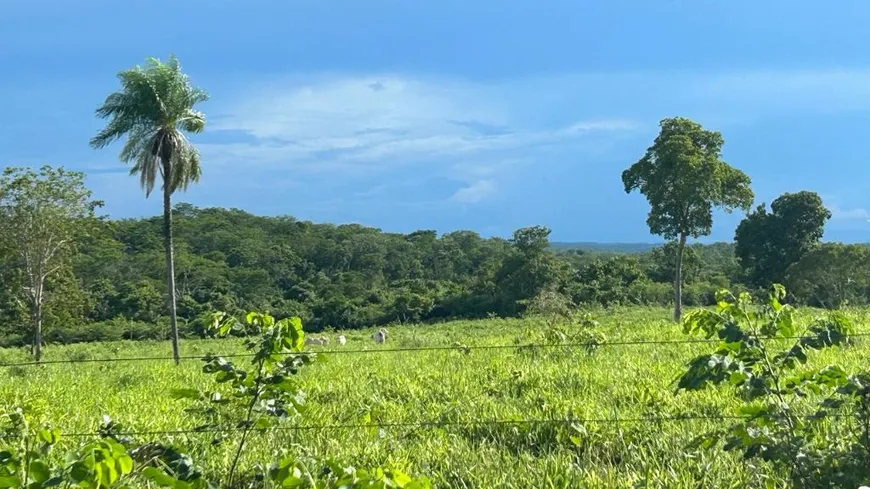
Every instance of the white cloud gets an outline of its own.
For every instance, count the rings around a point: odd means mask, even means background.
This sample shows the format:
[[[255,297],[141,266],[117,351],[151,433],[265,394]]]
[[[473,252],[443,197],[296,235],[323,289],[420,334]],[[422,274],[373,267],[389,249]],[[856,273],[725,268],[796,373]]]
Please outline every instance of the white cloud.
[[[484,85],[438,80],[422,80],[392,75],[351,77],[301,82],[292,80],[280,86],[263,87],[223,110],[228,114],[212,122],[211,130],[246,131],[262,143],[205,144],[202,151],[237,161],[245,152],[251,162],[291,162],[305,166],[308,159],[318,162],[309,166],[320,168],[324,159],[349,165],[366,162],[380,165],[423,158],[507,150],[575,139],[594,132],[622,131],[634,128],[636,124],[626,120],[597,120],[545,127],[528,127],[511,114],[515,100],[504,99],[499,91]]]
[[[243,165],[252,173],[281,172],[284,178],[328,178],[333,181],[369,181],[376,172],[383,172],[383,180],[375,188],[365,187],[342,197],[356,198],[392,195],[396,182],[388,172],[406,171],[405,180],[423,181],[427,178],[441,176],[468,185],[454,193],[450,201],[472,203],[491,197],[499,187],[498,182],[520,166],[544,159],[544,150],[555,145],[574,145],[573,152],[598,150],[608,145],[601,138],[635,129],[637,124],[628,119],[614,118],[552,122],[529,121],[523,106],[545,92],[505,92],[503,85],[465,83],[452,80],[423,79],[394,75],[375,76],[371,75],[288,80],[278,84],[254,87],[228,106],[221,107],[220,116],[212,120],[209,130],[214,137],[198,146],[214,172],[230,172]],[[250,135],[245,142],[234,141],[229,136],[241,132]],[[228,136],[226,143],[221,143],[219,130]]]
[[[830,205],[829,208],[832,215],[832,219],[843,220],[861,220],[866,221],[870,220],[870,210],[863,208],[858,208],[842,209],[834,205]]]
[[[290,165],[303,170],[353,169],[363,164],[365,169],[437,157],[461,157],[488,152],[505,151],[572,142],[597,134],[618,134],[638,128],[638,117],[650,131],[662,115],[684,114],[714,126],[754,121],[772,111],[841,110],[870,109],[870,70],[852,70],[708,72],[639,72],[562,75],[484,83],[473,83],[447,79],[411,77],[398,74],[298,77],[252,87],[221,109],[222,115],[211,122],[210,131],[243,131],[253,136],[259,143],[205,144],[202,149],[214,160],[234,164],[242,159],[251,164]],[[579,120],[565,119],[573,112]]]
[[[499,189],[509,188],[509,174],[531,164],[543,166],[570,160],[582,165],[608,158],[629,137],[642,137],[631,142],[634,153],[640,154],[655,132],[655,123],[663,116],[686,115],[714,128],[727,131],[727,125],[753,123],[770,114],[803,111],[870,109],[870,70],[824,71],[671,72],[572,74],[477,83],[401,74],[293,77],[239,91],[228,104],[221,105],[208,130],[218,137],[199,145],[213,172],[228,173],[241,165],[257,175],[279,175],[286,180],[327,178],[331,181],[361,182],[383,177],[381,182],[360,187],[357,195],[389,194],[395,182],[390,173],[404,172],[400,179],[420,181],[433,176],[444,176],[468,185],[454,193],[453,201],[471,202],[490,197]],[[217,132],[250,134],[246,141],[222,143]],[[841,215],[856,216],[858,209]]]
[[[451,201],[471,204],[480,202],[490,197],[496,193],[497,189],[496,183],[491,180],[480,180],[456,191],[450,198]]]

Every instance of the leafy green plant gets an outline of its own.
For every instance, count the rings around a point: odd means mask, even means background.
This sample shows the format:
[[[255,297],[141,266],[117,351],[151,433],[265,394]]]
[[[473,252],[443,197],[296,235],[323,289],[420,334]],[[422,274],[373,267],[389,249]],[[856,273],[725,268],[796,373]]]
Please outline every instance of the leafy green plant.
[[[207,405],[200,412],[210,415],[210,422],[199,428],[203,430],[241,430],[242,434],[232,461],[228,476],[228,485],[232,486],[238,463],[249,435],[253,429],[263,430],[274,425],[275,420],[295,416],[304,402],[304,396],[292,379],[298,372],[299,368],[312,362],[316,354],[303,352],[304,336],[301,320],[297,317],[276,320],[268,314],[251,312],[246,316],[244,325],[225,313],[217,313],[212,316],[211,326],[216,336],[224,337],[232,333],[245,333],[258,332],[260,336],[251,336],[244,340],[245,349],[251,353],[253,368],[249,370],[242,369],[224,357],[209,355],[204,358],[203,372],[212,375],[218,384],[228,384],[232,394],[228,397],[218,391],[204,393],[194,389],[176,389],[171,392],[176,398],[191,398]],[[229,420],[231,426],[226,426],[223,420]]]
[[[414,479],[398,470],[390,469],[359,470],[351,466],[345,466],[335,461],[329,461],[322,466],[318,474],[314,474],[305,464],[290,458],[284,458],[274,464],[268,472],[269,479],[285,489],[350,489],[373,488],[384,489],[388,488],[409,489],[428,489],[432,486],[427,478]]]
[[[582,346],[587,353],[591,353],[607,341],[606,335],[599,331],[599,324],[590,313],[585,313],[572,320],[570,314],[566,316],[573,321],[570,325],[556,325],[548,323],[540,328],[528,329],[523,336],[515,338],[514,343],[522,346],[517,349],[517,354],[528,354],[535,355],[540,354],[542,349],[536,345],[541,344],[551,347],[561,345],[568,347]],[[547,348],[545,356],[552,357],[565,354],[568,350]]]
[[[33,429],[24,410],[16,407],[3,415],[5,423],[0,438],[0,489],[39,489],[52,487],[97,489],[142,487],[142,483],[149,481],[160,487],[180,489],[204,489],[210,487],[195,467],[191,458],[179,449],[154,443],[138,444],[130,438],[117,435],[118,425],[107,418],[99,429],[99,438],[90,440],[59,457],[51,453],[61,439],[61,431],[48,427]]]
[[[209,355],[204,358],[203,372],[214,376],[216,383],[230,386],[231,396],[226,396],[219,391],[203,392],[193,389],[177,389],[172,392],[175,397],[195,399],[199,405],[197,411],[206,415],[211,421],[199,428],[203,430],[226,431],[240,430],[241,434],[227,477],[226,487],[236,487],[238,463],[250,434],[272,428],[281,420],[296,417],[301,414],[305,397],[293,379],[301,367],[314,361],[316,354],[304,352],[304,333],[300,318],[294,317],[278,320],[267,314],[250,312],[242,324],[225,313],[214,313],[208,321],[212,335],[225,338],[229,334],[248,335],[244,342],[245,349],[252,355],[252,369],[244,370],[223,357]],[[254,479],[267,479],[281,488],[337,488],[393,488],[424,489],[430,487],[425,480],[416,481],[399,471],[378,468],[370,471],[342,468],[340,464],[330,462],[315,476],[306,469],[306,465],[292,458],[283,458],[267,471],[261,471]]]
[[[712,385],[730,385],[737,399],[743,402],[737,414],[744,419],[726,429],[706,434],[693,442],[694,447],[710,448],[722,442],[724,451],[741,451],[744,459],[763,459],[787,474],[795,487],[814,487],[834,480],[844,455],[839,438],[834,436],[825,421],[835,422],[853,417],[830,412],[831,407],[841,408],[848,404],[867,412],[869,393],[861,376],[849,377],[843,369],[835,365],[805,369],[812,351],[848,344],[855,328],[845,315],[834,313],[818,318],[799,334],[794,308],[780,302],[786,295],[785,287],[774,285],[766,303],[755,305],[747,292],[736,297],[726,290],[718,293],[716,310],[696,310],[685,316],[684,329],[685,333],[699,333],[709,338],[717,337],[720,341],[712,353],[701,355],[692,360],[678,381],[677,390],[700,390]],[[867,461],[870,421],[856,444],[849,447],[849,455]],[[775,345],[790,342],[789,348],[777,349]],[[826,393],[832,395],[819,403],[818,396]]]

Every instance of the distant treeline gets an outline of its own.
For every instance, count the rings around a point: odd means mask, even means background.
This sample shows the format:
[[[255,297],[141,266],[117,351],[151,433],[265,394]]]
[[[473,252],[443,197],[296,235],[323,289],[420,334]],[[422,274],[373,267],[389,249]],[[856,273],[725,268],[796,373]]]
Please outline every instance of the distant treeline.
[[[615,255],[571,249],[554,251],[548,240],[549,230],[541,227],[519,229],[511,239],[485,238],[469,230],[438,235],[428,229],[408,234],[387,233],[358,225],[313,224],[288,217],[263,217],[232,209],[204,209],[181,203],[175,207],[175,252],[179,315],[184,335],[197,334],[202,314],[217,310],[239,313],[251,310],[268,311],[277,316],[302,316],[306,329],[355,328],[392,323],[523,314],[526,301],[546,291],[555,291],[579,305],[611,306],[621,304],[670,305],[673,301],[673,281],[676,246],[672,243],[641,253]],[[47,341],[74,341],[131,338],[162,338],[166,336],[165,268],[160,217],[120,220],[87,220],[71,266],[49,281],[44,321]],[[864,245],[819,244],[789,268],[787,280],[792,300],[816,306],[837,307],[845,303],[862,304],[870,301],[870,254]],[[749,273],[741,267],[732,244],[690,245],[684,259],[684,301],[688,306],[713,304],[715,290],[742,285],[753,291]],[[27,307],[16,297],[20,286],[13,267],[5,267],[0,292],[0,337],[7,344],[26,341],[30,332]]]

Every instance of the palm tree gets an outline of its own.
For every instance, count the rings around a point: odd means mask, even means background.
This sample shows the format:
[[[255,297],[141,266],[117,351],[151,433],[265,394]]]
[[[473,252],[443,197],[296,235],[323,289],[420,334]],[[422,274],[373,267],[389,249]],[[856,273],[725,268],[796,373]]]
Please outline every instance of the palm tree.
[[[107,126],[89,141],[93,148],[103,148],[127,135],[127,139],[119,158],[124,162],[133,164],[129,174],[138,176],[147,198],[155,187],[158,173],[162,179],[167,287],[173,355],[177,365],[180,359],[179,354],[173,250],[171,195],[177,190],[185,190],[190,183],[199,181],[201,174],[199,153],[183,133],[199,133],[204,130],[206,122],[204,114],[194,109],[195,105],[208,99],[207,93],[191,85],[174,55],[166,63],[154,58],[148,58],[144,67],[138,66],[118,73],[122,90],[110,94],[96,113],[97,118],[109,119]]]

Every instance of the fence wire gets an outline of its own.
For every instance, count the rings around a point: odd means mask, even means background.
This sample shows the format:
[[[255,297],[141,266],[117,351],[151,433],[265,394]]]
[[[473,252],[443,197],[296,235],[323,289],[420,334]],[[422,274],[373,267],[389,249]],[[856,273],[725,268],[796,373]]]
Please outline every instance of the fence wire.
[[[209,427],[169,430],[123,431],[111,434],[117,436],[144,436],[210,434],[222,434],[247,432],[272,433],[314,431],[366,430],[398,428],[424,428],[429,429],[447,427],[492,426],[517,426],[591,424],[615,424],[714,421],[726,421],[751,420],[758,416],[740,415],[726,415],[686,415],[615,418],[570,418],[548,419],[507,419],[452,421],[364,423],[276,426],[264,428],[224,427]],[[98,436],[98,431],[62,434],[63,437],[78,438]],[[829,412],[824,417],[831,418],[839,418],[856,417],[854,413],[849,414]],[[814,415],[798,416],[803,419],[813,419]]]
[[[588,342],[546,343],[487,345],[469,345],[459,344],[448,346],[360,349],[309,350],[304,352],[324,355],[372,354],[443,351],[505,350],[509,349],[558,348],[603,348],[627,346],[706,344],[714,344],[723,341],[715,338],[703,339],[665,340],[628,340],[606,341],[600,343]],[[173,361],[173,357],[163,356],[140,356],[138,357],[119,357],[84,359],[62,359],[0,363],[0,367],[24,367],[44,365],[131,362],[144,362]],[[200,360],[207,356],[227,358],[240,358],[253,357],[253,353],[241,353],[219,354],[206,353],[197,355],[186,355],[179,357],[181,361]],[[790,341],[813,338],[808,336],[788,336],[777,338],[760,338],[761,341]],[[844,338],[858,338],[870,336],[870,332],[843,335]]]

